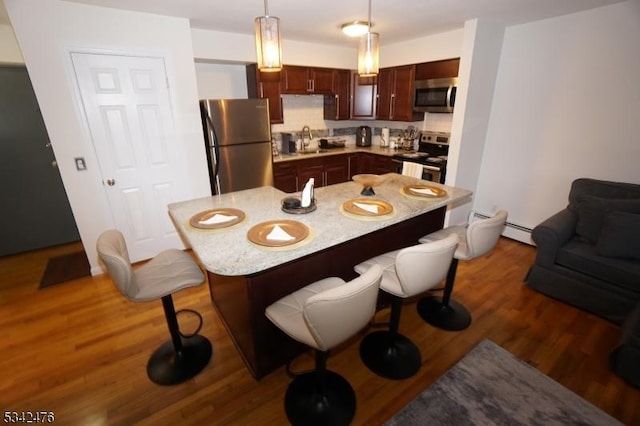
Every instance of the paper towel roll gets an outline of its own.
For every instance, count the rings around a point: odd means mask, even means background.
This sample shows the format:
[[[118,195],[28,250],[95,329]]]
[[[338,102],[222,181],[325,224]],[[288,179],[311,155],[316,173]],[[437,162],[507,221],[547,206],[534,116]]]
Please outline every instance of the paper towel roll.
[[[385,127],[386,128],[382,128],[381,133],[381,146],[385,147],[388,146],[389,146],[389,129]]]

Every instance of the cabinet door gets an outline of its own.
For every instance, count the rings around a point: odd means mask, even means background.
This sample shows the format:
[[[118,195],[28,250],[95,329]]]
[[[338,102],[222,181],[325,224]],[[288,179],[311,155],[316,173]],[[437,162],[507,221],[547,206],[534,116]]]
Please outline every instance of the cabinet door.
[[[334,76],[333,69],[326,68],[313,68],[309,70],[310,90],[312,93],[323,94],[333,94],[334,85],[333,80]]]
[[[298,187],[297,172],[295,166],[288,162],[286,163],[273,163],[273,169],[274,187],[285,192],[289,193],[298,192]]]
[[[460,58],[457,58],[452,59],[416,64],[416,80],[421,80],[443,78],[449,78],[458,76]]]
[[[415,66],[413,65],[394,67],[393,78],[393,102],[392,107],[391,120],[400,121],[417,121],[424,119],[424,113],[414,113],[413,108],[414,85],[415,75]]]
[[[379,69],[377,91],[377,108],[376,115],[378,120],[391,120],[393,115],[393,96],[394,70],[390,68]]]
[[[350,181],[354,175],[359,174],[361,173],[360,164],[360,155],[358,154],[350,154],[352,155],[348,155],[348,177]]]
[[[270,123],[273,124],[284,123],[282,100],[280,89],[280,83],[268,82],[263,82],[259,84],[260,92],[260,97],[263,98],[268,99],[269,112],[270,116]]]
[[[415,113],[413,110],[413,96],[415,73],[415,65],[397,67],[381,69],[378,78],[378,101],[377,118],[382,120],[403,121],[416,121],[424,119],[424,113]]]
[[[259,71],[256,64],[248,64],[246,70],[248,98],[261,98],[268,99],[270,119],[271,124],[284,123],[282,104],[280,81],[281,77],[280,72],[270,73],[264,73]]]
[[[349,173],[348,160],[347,156],[343,155],[329,157],[325,161],[324,167],[325,179],[325,185],[330,185],[345,182],[349,180]]]
[[[309,70],[307,67],[295,66],[287,66],[289,65],[283,67],[282,71],[282,93],[287,94],[309,94],[310,86]]]
[[[325,95],[324,100],[324,120],[348,120],[350,117],[350,84],[351,72],[348,70],[333,70],[333,95]]]
[[[360,77],[356,72],[352,72],[352,88],[351,111],[351,119],[360,120],[372,120],[376,118],[376,107],[377,77]]]
[[[389,173],[395,171],[391,157],[380,155],[372,155],[373,159],[373,169],[372,174],[384,174]]]
[[[373,173],[374,167],[374,154],[360,153],[359,158],[359,173],[368,174]]]
[[[298,164],[298,180],[301,191],[305,183],[311,178],[313,178],[313,186],[317,188],[325,186],[324,177],[324,166],[321,164]]]

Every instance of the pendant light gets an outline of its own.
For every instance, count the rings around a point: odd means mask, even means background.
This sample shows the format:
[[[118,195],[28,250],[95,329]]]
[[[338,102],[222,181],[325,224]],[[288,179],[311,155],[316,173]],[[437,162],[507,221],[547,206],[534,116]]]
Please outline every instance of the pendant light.
[[[265,16],[259,17],[255,19],[255,32],[257,59],[258,67],[261,72],[276,72],[281,70],[282,66],[282,57],[279,18],[270,16],[269,17],[267,0],[264,0],[265,10]]]
[[[369,5],[368,28],[367,33],[361,36],[359,44],[358,55],[358,72],[359,76],[364,77],[376,76],[378,74],[379,66],[379,33],[371,33],[371,0],[369,0]]]

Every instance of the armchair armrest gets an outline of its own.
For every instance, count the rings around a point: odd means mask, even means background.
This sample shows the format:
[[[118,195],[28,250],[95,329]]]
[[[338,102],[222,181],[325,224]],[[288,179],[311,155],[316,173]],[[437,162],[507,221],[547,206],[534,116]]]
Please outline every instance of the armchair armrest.
[[[577,215],[566,208],[545,220],[533,229],[532,234],[532,238],[537,246],[537,251],[535,263],[541,266],[549,267],[554,263],[557,252],[563,245],[575,235],[577,219]]]

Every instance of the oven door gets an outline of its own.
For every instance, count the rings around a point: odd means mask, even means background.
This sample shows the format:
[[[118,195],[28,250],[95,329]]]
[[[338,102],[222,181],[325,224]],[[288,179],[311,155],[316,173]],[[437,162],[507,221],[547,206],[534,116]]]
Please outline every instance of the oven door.
[[[443,168],[438,166],[426,165],[423,164],[422,167],[423,167],[422,178],[424,180],[441,183],[444,183],[444,177]],[[395,168],[396,173],[402,174],[403,166],[403,160],[393,160]]]

